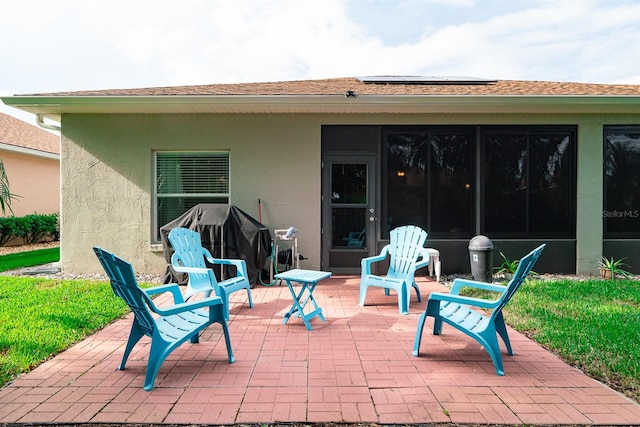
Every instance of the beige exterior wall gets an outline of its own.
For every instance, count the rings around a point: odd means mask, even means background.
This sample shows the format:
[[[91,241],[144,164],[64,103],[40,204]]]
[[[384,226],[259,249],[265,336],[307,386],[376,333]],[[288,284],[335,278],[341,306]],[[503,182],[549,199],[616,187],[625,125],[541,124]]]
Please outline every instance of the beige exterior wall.
[[[319,268],[320,246],[320,128],[318,117],[277,115],[76,115],[64,116],[61,152],[63,181],[62,188],[61,261],[65,272],[97,272],[102,271],[92,251],[92,246],[100,246],[130,260],[137,271],[163,273],[166,266],[161,250],[152,251],[152,224],[153,150],[228,150],[230,154],[230,173],[231,203],[259,220],[258,199],[262,200],[262,222],[272,230],[294,225],[298,228],[299,250],[311,259],[303,261],[306,268]]]
[[[1,151],[0,155],[6,171],[12,193],[18,196],[12,200],[13,215],[19,217],[31,214],[51,214],[60,212],[60,162],[56,159],[51,159],[20,153]],[[7,210],[6,216],[11,215]]]
[[[271,229],[295,226],[298,230],[299,252],[310,258],[301,262],[301,268],[319,269],[321,252],[321,149],[320,144],[321,126],[325,124],[543,124],[578,125],[578,212],[577,225],[578,249],[577,272],[594,272],[601,253],[602,241],[602,125],[608,124],[638,124],[638,118],[632,115],[584,115],[556,114],[518,115],[512,114],[490,115],[382,115],[262,114],[234,115],[230,114],[156,115],[63,115],[61,156],[62,166],[62,195],[61,259],[64,272],[101,272],[100,267],[92,251],[92,246],[100,246],[130,260],[138,272],[163,273],[166,266],[161,250],[153,250],[152,223],[153,150],[229,150],[231,165],[231,203],[259,220],[258,199],[262,200],[262,222]]]

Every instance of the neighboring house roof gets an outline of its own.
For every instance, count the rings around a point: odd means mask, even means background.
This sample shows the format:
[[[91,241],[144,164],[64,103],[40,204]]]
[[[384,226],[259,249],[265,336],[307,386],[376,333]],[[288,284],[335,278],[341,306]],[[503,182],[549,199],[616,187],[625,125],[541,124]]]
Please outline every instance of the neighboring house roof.
[[[369,83],[367,78],[341,78],[276,82],[201,85],[128,89],[117,89],[20,95],[2,98],[6,104],[57,120],[63,113],[432,113],[436,112],[465,113],[504,112],[522,113],[551,112],[607,112],[640,113],[640,85],[619,85],[561,82],[462,79],[412,78],[391,76],[374,79]]]
[[[30,124],[6,114],[0,113],[0,150],[17,152],[44,157],[50,157],[59,158],[60,150],[60,137]]]

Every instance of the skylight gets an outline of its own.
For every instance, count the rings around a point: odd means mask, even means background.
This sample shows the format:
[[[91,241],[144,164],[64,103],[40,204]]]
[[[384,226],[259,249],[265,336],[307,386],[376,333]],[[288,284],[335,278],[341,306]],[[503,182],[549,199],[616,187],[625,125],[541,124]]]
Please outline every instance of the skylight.
[[[472,77],[456,76],[365,76],[356,78],[363,83],[382,84],[404,84],[427,85],[481,85],[495,83],[497,80]]]

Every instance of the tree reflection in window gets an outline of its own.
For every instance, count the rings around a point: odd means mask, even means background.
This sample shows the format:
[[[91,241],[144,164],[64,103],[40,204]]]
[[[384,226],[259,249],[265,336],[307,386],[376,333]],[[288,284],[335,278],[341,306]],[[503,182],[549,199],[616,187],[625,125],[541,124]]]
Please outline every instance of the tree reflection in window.
[[[544,237],[571,237],[575,235],[575,131],[571,129],[539,129],[528,127],[508,128],[487,129],[483,134],[484,207],[483,212],[484,224],[483,231],[495,237]]]
[[[385,174],[383,180],[383,204],[386,208],[383,213],[382,238],[388,238],[390,229],[409,224],[420,226],[429,232],[431,239],[438,236],[457,237],[471,237],[474,227],[473,200],[473,165],[475,141],[473,128],[404,127],[396,129],[388,128],[383,137],[383,163]]]
[[[640,238],[640,126],[609,126],[605,128],[604,155],[604,174],[605,196],[603,215],[605,238]]]

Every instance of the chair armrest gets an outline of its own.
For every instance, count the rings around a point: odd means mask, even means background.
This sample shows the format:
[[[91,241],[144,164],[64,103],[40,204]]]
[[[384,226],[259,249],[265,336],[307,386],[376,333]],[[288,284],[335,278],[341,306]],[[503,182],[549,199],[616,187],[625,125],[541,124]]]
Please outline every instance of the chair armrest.
[[[421,248],[420,253],[420,257],[421,255],[422,259],[416,263],[416,270],[420,268],[427,267],[430,262],[431,257],[429,253],[426,248]]]
[[[153,304],[152,305],[153,311],[162,316],[171,315],[206,307],[210,307],[215,305],[219,305],[223,304],[222,299],[216,296],[211,297],[193,301],[180,303],[170,307],[164,307],[160,308]]]
[[[502,293],[508,288],[502,285],[496,285],[484,282],[475,281],[466,279],[455,279],[452,285],[451,289],[450,294],[459,294],[461,288],[466,287]]]
[[[209,255],[207,257],[208,251],[205,255],[208,262],[212,264],[218,264],[236,266],[238,276],[248,277],[245,260],[241,259],[228,259],[214,258]]]
[[[358,238],[359,232],[349,232],[348,235],[348,237],[343,237],[342,240],[345,241],[354,240]]]
[[[233,265],[234,266],[240,270],[245,268],[247,267],[242,267],[245,265],[245,261],[241,259],[229,259],[211,258],[207,258],[207,262],[208,261],[213,264]]]
[[[173,295],[173,299],[175,304],[183,303],[184,299],[181,293],[178,285],[174,283],[170,283],[168,284],[162,285],[150,288],[141,288],[144,294],[148,296],[156,295],[162,293],[169,292]]]
[[[208,274],[209,268],[201,267],[191,267],[174,264],[172,264],[172,268],[177,272],[186,273],[193,273]]]
[[[370,257],[366,257],[361,260],[361,264],[362,274],[371,274],[371,265],[375,262],[379,262],[385,260],[388,254],[389,249],[391,245],[385,245],[382,249],[379,255],[372,256]]]
[[[429,296],[429,300],[437,300],[445,302],[454,302],[471,306],[490,309],[494,308],[497,304],[499,300],[493,300],[491,301],[479,298],[462,296],[453,294],[442,293],[436,292],[432,292]]]

